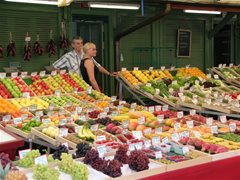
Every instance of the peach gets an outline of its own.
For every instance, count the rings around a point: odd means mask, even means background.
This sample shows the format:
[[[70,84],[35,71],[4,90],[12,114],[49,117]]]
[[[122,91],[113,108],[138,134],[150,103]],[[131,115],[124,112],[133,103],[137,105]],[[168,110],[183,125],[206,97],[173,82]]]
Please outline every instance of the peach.
[[[138,125],[136,129],[137,130],[143,131],[146,127],[145,125]]]
[[[131,130],[135,130],[137,128],[138,124],[137,122],[130,122],[128,126],[128,129]]]

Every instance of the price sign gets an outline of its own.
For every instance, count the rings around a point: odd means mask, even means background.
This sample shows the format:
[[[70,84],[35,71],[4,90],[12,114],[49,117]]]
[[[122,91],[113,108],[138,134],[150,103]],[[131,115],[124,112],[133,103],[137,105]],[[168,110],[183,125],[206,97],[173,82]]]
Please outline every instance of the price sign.
[[[212,77],[211,74],[207,74],[207,78],[210,79]]]
[[[105,112],[103,112],[99,114],[99,118],[103,118],[107,117],[107,113]]]
[[[162,143],[167,144],[169,141],[168,137],[164,137],[162,140]]]
[[[236,131],[237,125],[236,127],[236,123],[230,123],[229,126],[230,131],[232,132]]]
[[[16,78],[18,76],[18,72],[12,72],[11,75],[12,78]]]
[[[175,70],[175,66],[171,66],[170,69],[171,70]]]
[[[28,92],[23,92],[22,95],[23,98],[30,98],[30,93]]]
[[[199,85],[199,80],[195,80],[195,84],[198,85]]]
[[[59,89],[55,91],[55,95],[58,96],[62,95],[61,94],[61,89],[60,91]]]
[[[214,77],[214,79],[219,79],[219,76],[215,74]]]
[[[149,108],[148,106],[148,111],[152,113],[155,111],[155,107],[154,106],[150,106]]]
[[[155,159],[161,159],[162,157],[162,152],[160,151],[156,151],[155,154]]]
[[[158,106],[155,106],[155,111],[157,111],[158,112],[159,110],[160,112],[162,107],[160,105],[156,105]]]
[[[157,119],[160,123],[162,123],[164,119],[164,115],[159,115],[158,114]]]
[[[96,125],[91,125],[90,129],[92,129],[90,130],[94,132],[98,130],[99,126],[99,124],[94,124]]]
[[[224,66],[221,64],[219,64],[218,67],[221,68]]]
[[[147,87],[151,87],[151,83],[147,83],[146,85]]]
[[[151,145],[151,141],[149,140],[145,140],[144,143],[145,148],[149,148]]]
[[[177,111],[177,116],[178,118],[182,118],[184,116],[183,111],[179,111],[178,113]]]
[[[10,121],[11,117],[11,115],[7,115],[3,116],[2,120],[5,122],[6,122]]]
[[[51,123],[51,122],[50,118],[45,118],[47,119],[42,119],[42,123],[45,125],[47,125]]]
[[[20,76],[23,78],[25,78],[28,74],[28,72],[21,72]]]
[[[34,160],[34,164],[37,165],[38,164],[43,165],[47,165],[48,164],[47,155],[46,154],[35,158]]]
[[[161,70],[164,71],[165,70],[165,66],[161,66]]]
[[[121,68],[121,71],[126,71],[127,69],[128,68],[123,68],[125,67]]]
[[[218,127],[216,126],[211,126],[211,133],[213,134],[217,134],[218,132]]]
[[[220,122],[225,124],[227,121],[227,119],[225,115],[221,115],[223,116],[220,116]]]
[[[111,96],[111,102],[112,102],[116,101],[117,97],[118,96]]]
[[[196,110],[190,110],[190,115],[192,115],[192,116],[196,114]]]
[[[68,134],[68,128],[59,128],[59,136],[62,137],[69,135]]]
[[[126,104],[126,101],[119,101],[119,105],[123,105]]]
[[[172,93],[174,92],[173,88],[169,88],[169,93],[173,94]]]
[[[32,72],[31,75],[33,77],[37,76],[38,73],[36,72]]]
[[[22,150],[18,151],[19,157],[19,159],[21,159],[25,157],[27,153],[28,154],[30,151],[31,153],[31,149],[24,149],[26,150]]]
[[[229,67],[233,67],[233,66],[232,62],[230,65],[229,63]]]
[[[152,138],[152,144],[155,145],[160,144],[160,137],[159,136],[155,136],[153,137]]]
[[[106,136],[105,135],[101,135],[96,137],[96,141],[105,141],[106,140]]]
[[[180,87],[179,91],[182,93],[184,91],[184,87]]]
[[[46,75],[46,71],[40,71],[39,75],[40,77],[44,77]]]
[[[75,126],[74,128],[76,133],[80,133],[78,132],[82,129],[81,128],[80,126]]]
[[[14,118],[13,120],[14,124],[17,124],[15,125],[22,123],[22,118],[20,117],[18,118]]]
[[[162,107],[162,111],[167,111],[169,109],[168,106],[169,105],[163,105]]]
[[[181,134],[182,139],[183,138],[188,137],[190,136],[189,131],[183,131]]]
[[[176,131],[181,127],[180,123],[175,123],[174,126],[174,130]]]
[[[131,103],[130,107],[131,109],[135,109],[137,105],[136,103]]]
[[[68,117],[66,118],[67,122],[68,123],[73,123],[73,118],[72,117]]]
[[[225,68],[226,67],[226,63],[225,65],[224,63],[222,67]]]
[[[171,82],[173,83],[171,84],[176,85],[177,84],[177,80],[175,80]]]
[[[192,127],[193,129],[194,125],[193,121],[187,121],[186,124],[187,122],[187,127],[191,129]]]
[[[129,124],[129,120],[124,120],[123,123],[122,123],[124,128],[127,128]]]
[[[189,153],[189,148],[186,146],[185,145],[182,149],[184,155]]]
[[[84,121],[86,121],[86,116],[85,115],[81,115],[80,117],[79,115],[79,120]]]
[[[176,133],[175,133],[171,135],[172,140],[178,142],[180,139],[179,135]]]
[[[149,67],[149,71],[153,71],[154,68],[153,67]]]
[[[29,111],[36,111],[37,109],[37,105],[36,104],[32,104],[29,109],[31,110]]]
[[[92,87],[90,86],[89,87],[88,86],[86,90],[87,94],[92,94]]]
[[[140,125],[145,123],[145,117],[141,117],[139,118],[138,119],[138,124],[140,124]]]
[[[55,76],[57,73],[56,69],[55,71],[53,71],[51,72],[51,76]]]
[[[0,79],[2,79],[6,78],[6,73],[0,73]]]
[[[130,151],[134,151],[135,149],[135,144],[133,143],[131,144],[129,144],[129,149]]]
[[[135,71],[139,70],[139,67],[134,67],[133,70]]]
[[[76,110],[78,114],[81,114],[82,110],[82,107],[78,107],[80,106],[76,107]]]
[[[60,119],[59,123],[60,125],[64,125],[67,124],[67,120],[64,118],[65,119]]]
[[[141,139],[143,136],[142,131],[132,131],[132,133],[133,137],[137,139]]]
[[[59,73],[62,74],[66,74],[66,70],[64,68],[62,71],[61,69]]]
[[[188,88],[190,84],[189,83],[185,83],[184,88]]]
[[[28,118],[28,114],[22,114],[21,116],[22,120],[24,120]]]
[[[151,134],[152,130],[151,128],[147,128],[145,129],[144,130],[144,135],[146,135]]]
[[[160,89],[157,89],[156,87],[155,91],[155,95],[159,95],[160,93]]]
[[[201,134],[197,131],[193,131],[193,133],[196,138],[200,138],[201,136]]]
[[[117,108],[119,110],[123,108],[123,105],[118,105]]]
[[[141,142],[139,142],[135,144],[135,148],[138,150],[141,150],[143,146],[143,143]]]
[[[25,39],[26,42],[30,42],[31,41],[31,37],[30,36],[26,36]]]
[[[105,107],[104,110],[104,112],[108,113],[109,111],[109,107]]]
[[[105,154],[107,149],[106,150],[106,145],[100,145],[102,146],[98,146],[97,148],[98,154],[99,152],[99,157],[103,158]]]
[[[161,133],[162,135],[162,127],[159,127],[155,129],[155,133],[160,135]]]
[[[209,127],[210,126],[213,124],[213,118],[208,118],[206,119],[206,123]]]

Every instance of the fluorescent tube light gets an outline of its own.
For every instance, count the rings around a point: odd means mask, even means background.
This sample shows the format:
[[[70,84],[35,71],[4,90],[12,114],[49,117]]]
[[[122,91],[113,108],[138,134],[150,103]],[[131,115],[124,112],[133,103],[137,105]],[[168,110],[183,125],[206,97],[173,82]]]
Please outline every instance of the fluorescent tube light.
[[[40,0],[6,0],[4,1],[12,2],[25,3],[38,4],[53,5],[58,5],[58,2],[56,1]]]
[[[219,11],[214,11],[200,10],[184,10],[185,13],[192,13],[205,14],[214,14],[218,15],[222,13]]]
[[[106,3],[90,2],[88,3],[89,7],[94,8],[100,8],[115,9],[123,9],[134,10],[138,10],[140,7],[140,5],[136,4],[130,4],[114,3]]]

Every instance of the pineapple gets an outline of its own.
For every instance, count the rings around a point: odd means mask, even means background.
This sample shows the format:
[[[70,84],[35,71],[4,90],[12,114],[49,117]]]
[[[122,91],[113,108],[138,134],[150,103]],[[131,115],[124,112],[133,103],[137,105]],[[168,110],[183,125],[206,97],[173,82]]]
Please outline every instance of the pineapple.
[[[11,165],[9,162],[5,167],[4,169],[0,160],[0,180],[4,180],[4,179],[6,175],[10,170],[11,166]]]

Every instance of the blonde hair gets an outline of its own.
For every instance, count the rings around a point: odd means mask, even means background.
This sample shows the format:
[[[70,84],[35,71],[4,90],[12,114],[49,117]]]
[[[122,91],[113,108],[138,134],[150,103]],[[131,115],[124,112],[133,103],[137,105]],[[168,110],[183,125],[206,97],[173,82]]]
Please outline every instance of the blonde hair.
[[[83,49],[83,51],[86,55],[86,52],[93,46],[97,46],[95,44],[91,42],[88,42],[84,44]]]

